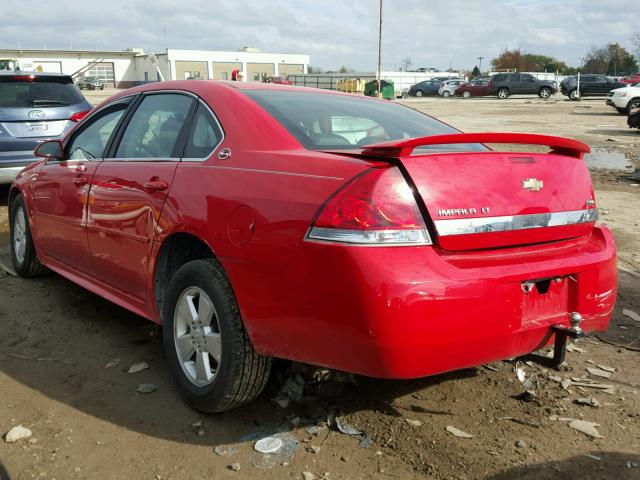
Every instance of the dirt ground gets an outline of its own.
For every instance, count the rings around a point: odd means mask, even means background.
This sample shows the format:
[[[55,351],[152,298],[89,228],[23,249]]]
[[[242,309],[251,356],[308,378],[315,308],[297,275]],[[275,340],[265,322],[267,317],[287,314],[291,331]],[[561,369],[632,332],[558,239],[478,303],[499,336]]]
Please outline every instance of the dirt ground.
[[[640,479],[640,323],[622,315],[622,308],[640,313],[640,182],[630,175],[638,160],[640,133],[626,129],[625,118],[604,105],[603,99],[574,102],[523,97],[500,101],[493,99],[444,99],[406,100],[411,105],[466,131],[518,131],[565,135],[580,139],[606,153],[622,155],[624,165],[618,170],[591,170],[602,219],[615,233],[619,250],[620,288],[616,310],[608,333],[580,341],[559,372],[522,364],[531,383],[526,387],[517,379],[514,362],[504,362],[413,381],[387,381],[358,377],[355,384],[337,384],[345,390],[324,400],[320,412],[338,409],[342,420],[364,432],[373,444],[361,449],[358,439],[331,429],[312,429],[306,419],[317,416],[317,406],[293,404],[284,409],[269,402],[280,389],[279,380],[293,368],[286,361],[279,364],[266,392],[252,405],[221,415],[202,415],[187,406],[178,395],[166,367],[160,339],[150,337],[148,323],[56,275],[29,281],[0,272],[0,436],[19,424],[32,430],[33,438],[10,444],[0,440],[0,458],[15,479],[186,479],[303,478],[303,472],[311,472],[318,479],[414,478],[419,479]],[[265,459],[254,452],[251,438],[268,431],[287,436],[293,455]],[[8,265],[6,189],[0,189],[0,262]],[[569,427],[573,418],[597,423],[600,438],[592,438]],[[593,376],[585,370],[599,365],[616,368],[610,379]],[[154,383],[158,390],[145,396],[135,392],[139,383]],[[471,434],[473,438],[458,438],[445,430],[449,425]],[[146,361],[150,369],[127,375],[129,366]],[[576,404],[578,398],[595,398],[597,406]],[[603,389],[588,386],[590,379],[610,386]],[[583,386],[572,385],[571,378],[582,379]],[[230,470],[229,465],[239,463],[239,471]]]

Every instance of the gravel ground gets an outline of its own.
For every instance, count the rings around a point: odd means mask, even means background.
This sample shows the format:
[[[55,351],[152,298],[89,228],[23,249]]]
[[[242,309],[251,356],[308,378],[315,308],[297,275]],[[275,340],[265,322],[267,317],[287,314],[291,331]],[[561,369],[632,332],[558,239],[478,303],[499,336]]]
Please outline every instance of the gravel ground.
[[[283,409],[268,401],[279,391],[280,379],[290,375],[292,366],[282,361],[264,395],[251,405],[225,414],[204,416],[186,406],[179,398],[165,365],[161,343],[145,321],[55,275],[32,281],[0,274],[0,436],[19,424],[32,430],[32,438],[13,443],[0,442],[0,458],[15,479],[108,479],[303,478],[303,472],[311,472],[318,479],[374,478],[463,479],[640,479],[640,352],[640,323],[622,315],[623,308],[640,312],[640,188],[623,165],[622,170],[592,170],[602,220],[614,230],[619,248],[620,288],[618,305],[608,333],[581,341],[560,371],[548,371],[536,366],[522,365],[536,394],[522,395],[526,389],[515,375],[516,364],[504,362],[414,381],[386,381],[357,377],[355,383],[327,382],[334,394],[324,400],[322,413],[339,407],[342,420],[366,433],[373,445],[361,449],[358,439],[329,429],[307,432],[306,418],[318,416],[317,408],[295,404]],[[404,101],[466,131],[521,131],[572,136],[613,155],[623,153],[634,166],[640,135],[626,128],[624,118],[605,106],[602,99],[573,102],[522,97],[501,101],[493,99],[430,99]],[[281,432],[297,448],[291,457],[278,457],[272,464],[254,453],[248,435],[258,436],[264,431]],[[7,207],[0,206],[0,262],[7,264]],[[568,426],[573,419],[597,423],[598,438],[592,438]],[[585,369],[599,366],[616,368],[609,379],[594,376]],[[607,384],[607,389],[571,385],[571,378]],[[140,383],[154,383],[158,390],[145,396],[135,392]],[[132,364],[145,361],[150,367],[136,374],[125,373]],[[461,439],[446,430],[451,426],[471,435]],[[214,447],[227,447],[232,456],[216,455]],[[594,399],[597,406],[576,404],[578,398]],[[6,190],[1,189],[0,205],[5,205]],[[93,102],[103,93],[88,94]],[[240,471],[229,468],[237,463]]]

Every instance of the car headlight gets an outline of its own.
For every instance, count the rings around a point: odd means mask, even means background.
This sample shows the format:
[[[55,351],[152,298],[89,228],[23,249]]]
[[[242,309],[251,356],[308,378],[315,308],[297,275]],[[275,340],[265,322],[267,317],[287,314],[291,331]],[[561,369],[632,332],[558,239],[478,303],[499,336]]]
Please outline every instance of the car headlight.
[[[619,92],[618,95],[620,97],[625,97],[627,96],[627,92]]]

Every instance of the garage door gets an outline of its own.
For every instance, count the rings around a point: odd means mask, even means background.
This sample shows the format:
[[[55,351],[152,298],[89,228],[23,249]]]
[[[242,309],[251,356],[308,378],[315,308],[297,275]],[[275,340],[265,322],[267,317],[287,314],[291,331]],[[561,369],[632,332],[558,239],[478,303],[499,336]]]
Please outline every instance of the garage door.
[[[191,78],[198,78],[207,79],[209,78],[208,73],[207,62],[191,61],[176,61],[176,79],[181,80]]]
[[[280,63],[278,66],[280,76],[285,77],[289,74],[304,74],[304,64],[296,64]]]
[[[101,81],[109,86],[115,86],[115,81],[114,64],[111,62],[100,62],[92,65],[84,74],[85,77],[98,77]]]
[[[271,63],[247,63],[247,81],[261,81],[264,77],[275,76],[275,64]]]
[[[62,73],[61,62],[51,61],[33,61],[33,70],[41,72]]]
[[[235,70],[242,70],[242,63],[238,62],[213,62],[212,79],[221,80],[231,80],[231,73]]]

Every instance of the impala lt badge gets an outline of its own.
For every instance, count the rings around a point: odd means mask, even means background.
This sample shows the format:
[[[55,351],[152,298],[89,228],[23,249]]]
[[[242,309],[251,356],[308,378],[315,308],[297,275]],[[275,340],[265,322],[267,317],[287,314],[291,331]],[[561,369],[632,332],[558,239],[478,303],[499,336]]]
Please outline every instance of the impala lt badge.
[[[478,215],[479,212],[484,215],[489,215],[490,211],[489,207],[481,207],[480,209],[474,208],[445,209],[439,209],[437,214],[441,217],[448,216],[463,216]]]
[[[526,180],[522,181],[521,185],[523,189],[527,189],[530,191],[538,191],[542,189],[544,185],[543,181],[539,180],[535,178],[527,178]]]

